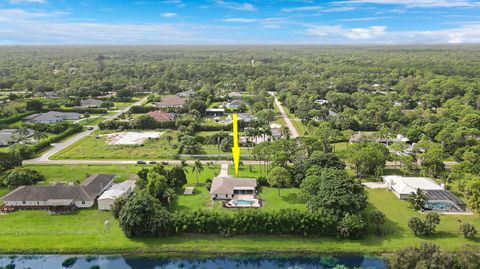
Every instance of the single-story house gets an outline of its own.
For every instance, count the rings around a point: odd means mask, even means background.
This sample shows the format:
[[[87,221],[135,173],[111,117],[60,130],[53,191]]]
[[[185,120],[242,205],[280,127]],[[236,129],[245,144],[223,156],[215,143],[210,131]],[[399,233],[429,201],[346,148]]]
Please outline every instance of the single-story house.
[[[195,91],[191,90],[187,90],[189,91],[184,91],[174,94],[177,96],[183,98],[187,98],[195,94]]]
[[[215,117],[220,116],[224,116],[225,114],[225,109],[219,108],[207,108],[205,111],[205,115],[208,116]]]
[[[170,113],[159,110],[155,111],[152,111],[147,113],[147,115],[153,118],[157,121],[161,122],[162,121],[167,121],[174,120],[176,114],[174,113]]]
[[[255,195],[255,191],[257,186],[257,182],[255,178],[242,178],[220,177],[215,177],[212,182],[210,190],[211,198],[215,200],[216,199],[228,200],[233,198],[237,195]]]
[[[390,144],[398,142],[403,142],[407,143],[411,142],[409,138],[406,137],[401,134],[398,134],[394,137],[386,137],[380,138],[373,134],[365,134],[360,132],[356,132],[358,133],[354,133],[349,139],[349,143],[353,143],[361,141],[373,141],[386,144]]]
[[[276,138],[280,138],[282,135],[282,125],[275,123],[271,123],[270,126],[272,137]]]
[[[81,115],[80,113],[72,112],[65,112],[49,111],[49,112],[38,114],[33,114],[28,116],[24,118],[24,120],[36,123],[42,123],[47,124],[59,122],[65,120],[76,120],[80,119]]]
[[[231,109],[238,109],[245,104],[242,100],[234,100],[226,104],[226,108]]]
[[[184,98],[182,98],[175,95],[170,95],[166,96],[162,96],[161,98],[161,101],[153,103],[158,107],[163,108],[172,108],[183,107],[184,103],[185,105],[186,99]]]
[[[329,101],[325,99],[317,99],[313,102],[316,104],[323,105],[328,104]]]
[[[93,206],[97,198],[107,189],[111,186],[115,175],[109,174],[94,174],[87,178],[85,182],[80,185],[68,185],[60,184],[49,186],[41,186],[37,185],[27,186],[21,186],[1,198],[3,199],[4,207],[12,209],[37,209],[46,210],[54,212],[66,212],[74,210],[76,208],[88,208]]]
[[[46,92],[38,92],[34,94],[34,96],[39,97],[49,98],[54,99],[59,97],[57,92],[53,91],[50,91]]]
[[[111,208],[116,198],[121,197],[127,197],[134,190],[135,186],[135,180],[127,180],[125,181],[120,183],[114,184],[98,198],[98,209],[101,210],[111,210]]]
[[[228,95],[229,98],[236,99],[240,99],[242,98],[242,94],[239,92],[230,92]]]
[[[4,129],[0,130],[0,146],[7,146],[12,143],[15,143],[18,136],[22,135],[25,137],[30,137],[34,135],[35,133],[34,129],[26,128],[24,134],[20,134],[20,130],[18,129]]]
[[[424,177],[406,177],[395,175],[390,175],[388,176],[383,176],[383,180],[389,190],[393,192],[399,199],[405,200],[409,198],[412,193],[416,193],[420,188],[428,198],[424,209],[430,210],[443,211],[451,211],[462,212],[466,210],[466,205],[456,196],[431,179]]]
[[[240,121],[249,122],[253,120],[252,116],[250,114],[246,113],[237,113],[237,120]],[[228,115],[226,119],[227,122],[230,123],[232,122],[232,115]]]
[[[432,179],[424,177],[406,177],[394,175],[389,175],[387,176],[383,176],[383,180],[389,190],[391,190],[398,198],[403,199],[408,199],[411,193],[417,192],[417,189],[426,190],[443,190],[442,186],[441,186],[436,183]]]
[[[96,99],[88,98],[90,99],[81,100],[80,102],[80,106],[78,107],[85,108],[98,108],[102,106],[103,101]]]

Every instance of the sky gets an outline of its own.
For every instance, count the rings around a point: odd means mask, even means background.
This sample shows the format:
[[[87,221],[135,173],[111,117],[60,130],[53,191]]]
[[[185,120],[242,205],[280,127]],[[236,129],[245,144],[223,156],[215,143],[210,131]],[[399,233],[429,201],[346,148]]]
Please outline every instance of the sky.
[[[163,45],[183,44],[187,45],[286,44],[461,44],[480,43],[480,0],[342,0],[326,1],[304,0],[247,0],[243,1],[225,0],[133,0],[129,1],[69,0],[0,0],[0,45],[75,45],[80,44]]]

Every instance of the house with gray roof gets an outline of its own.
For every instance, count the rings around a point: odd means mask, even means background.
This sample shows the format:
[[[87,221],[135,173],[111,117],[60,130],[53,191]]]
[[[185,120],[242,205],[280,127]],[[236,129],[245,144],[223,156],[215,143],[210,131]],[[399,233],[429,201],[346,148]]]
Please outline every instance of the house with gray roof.
[[[81,115],[80,113],[72,112],[65,112],[49,111],[49,112],[38,114],[33,114],[26,117],[23,120],[36,123],[40,123],[49,124],[59,122],[65,120],[76,120],[80,119]]]
[[[183,98],[187,98],[195,94],[195,91],[191,90],[187,90],[189,91],[184,91],[174,94],[177,96]]]
[[[226,104],[226,107],[229,109],[239,109],[242,105],[246,104],[241,100],[234,100]]]
[[[79,108],[98,108],[102,106],[103,101],[101,100],[89,98],[88,99],[82,100],[81,99]]]
[[[23,136],[28,138],[33,136],[35,133],[34,129],[27,128],[23,134],[19,133],[22,131],[19,129],[4,129],[0,130],[0,146],[7,146],[10,144],[17,143],[20,136]]]
[[[32,209],[47,210],[51,212],[68,212],[78,208],[88,208],[93,206],[97,198],[107,189],[111,187],[115,175],[109,174],[94,174],[87,178],[85,182],[79,186],[75,185],[68,185],[60,184],[49,186],[40,186],[36,185],[28,186],[21,186],[17,188],[3,197],[4,209],[12,210],[23,209]]]

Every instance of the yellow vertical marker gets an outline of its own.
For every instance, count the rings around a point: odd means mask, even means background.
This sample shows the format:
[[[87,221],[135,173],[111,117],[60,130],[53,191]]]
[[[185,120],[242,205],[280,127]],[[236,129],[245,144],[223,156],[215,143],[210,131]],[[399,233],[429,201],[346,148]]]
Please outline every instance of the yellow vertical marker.
[[[232,116],[233,132],[233,137],[234,141],[232,149],[233,158],[234,162],[235,173],[235,177],[238,177],[238,173],[240,154],[240,149],[238,143],[238,120],[237,115],[235,112]]]

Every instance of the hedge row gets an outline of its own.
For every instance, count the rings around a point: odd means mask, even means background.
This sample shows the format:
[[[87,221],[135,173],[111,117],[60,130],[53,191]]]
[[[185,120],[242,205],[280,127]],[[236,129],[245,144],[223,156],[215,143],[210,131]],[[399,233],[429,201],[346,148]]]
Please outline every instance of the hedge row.
[[[54,108],[52,109],[42,109],[42,112],[56,111],[61,112],[74,112],[84,114],[82,113],[99,114],[107,114],[108,112],[108,110],[104,108]]]
[[[132,106],[129,110],[130,113],[134,114],[147,113],[149,112],[158,110],[158,108],[154,107],[136,106]]]
[[[38,113],[35,111],[27,111],[8,118],[2,119],[0,119],[0,124],[9,124],[17,122],[17,121],[21,120],[25,117],[26,117],[35,113]]]
[[[31,146],[31,149],[34,154],[39,152],[47,148],[53,143],[60,141],[76,133],[83,131],[83,126],[79,125],[74,125],[65,131],[48,139],[44,140],[41,141]]]
[[[320,214],[292,209],[282,209],[277,211],[250,210],[240,211],[234,214],[202,210],[174,212],[171,217],[171,224],[174,233],[218,234],[230,235],[239,234],[261,234],[284,235],[319,236],[337,236],[338,232],[337,227],[339,222],[334,217],[324,216]]]

